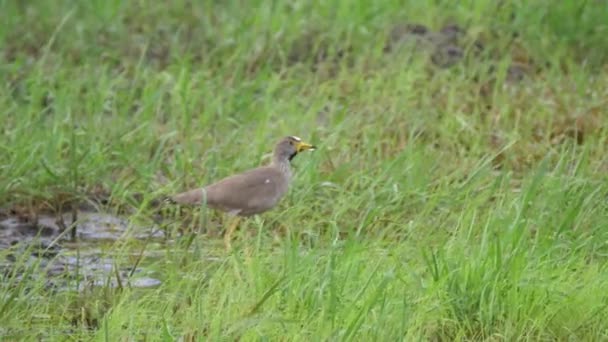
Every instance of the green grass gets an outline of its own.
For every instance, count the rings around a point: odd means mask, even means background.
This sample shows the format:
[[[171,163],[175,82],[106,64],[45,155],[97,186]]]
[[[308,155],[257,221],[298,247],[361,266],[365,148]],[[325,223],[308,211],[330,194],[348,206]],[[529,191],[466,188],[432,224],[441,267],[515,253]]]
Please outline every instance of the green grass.
[[[195,337],[213,340],[608,340],[608,154],[607,105],[608,7],[601,2],[505,1],[498,8],[494,1],[269,2],[265,1],[175,2],[66,1],[0,1],[0,76],[1,80],[0,205],[50,211],[104,192],[111,200],[102,210],[128,212],[133,222],[152,224],[145,202],[161,194],[184,190],[260,164],[278,138],[293,133],[321,147],[296,158],[296,177],[290,192],[278,208],[244,224],[232,254],[226,255],[215,240],[202,237],[161,245],[126,238],[103,249],[119,267],[133,266],[142,248],[162,255],[141,262],[164,282],[156,289],[93,287],[78,292],[79,278],[69,280],[66,289],[57,292],[45,286],[45,265],[17,263],[18,272],[3,275],[0,290],[0,334],[9,339],[170,340]],[[467,46],[482,38],[485,51],[449,69],[433,68],[423,56],[410,59],[410,51],[384,53],[384,43],[393,25],[416,21],[436,30],[449,21],[468,27]],[[527,63],[535,72],[519,84],[504,85],[510,61]],[[134,203],[132,195],[146,192],[143,204]]]

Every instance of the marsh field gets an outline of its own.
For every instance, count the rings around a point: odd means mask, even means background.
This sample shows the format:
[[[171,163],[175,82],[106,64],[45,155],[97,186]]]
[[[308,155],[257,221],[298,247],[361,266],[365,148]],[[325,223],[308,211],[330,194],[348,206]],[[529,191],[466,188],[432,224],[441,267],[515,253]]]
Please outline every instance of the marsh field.
[[[256,1],[134,1],[100,0],[14,1],[0,1],[0,334],[2,340],[192,341],[197,340],[366,341],[541,340],[608,341],[608,5],[603,1]],[[225,216],[203,208],[177,208],[154,200],[266,163],[277,139],[294,134],[319,147],[293,159],[294,178],[288,195],[271,211],[241,222],[229,252],[222,245]]]

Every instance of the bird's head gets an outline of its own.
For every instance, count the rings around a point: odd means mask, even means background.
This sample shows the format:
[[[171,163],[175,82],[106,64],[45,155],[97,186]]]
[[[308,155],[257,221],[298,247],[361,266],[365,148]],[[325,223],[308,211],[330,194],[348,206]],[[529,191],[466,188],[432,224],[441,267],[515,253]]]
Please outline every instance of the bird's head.
[[[298,153],[309,150],[314,150],[316,147],[311,144],[302,141],[299,137],[295,136],[288,136],[284,138],[276,145],[274,153],[276,159],[280,161],[285,160],[291,161]]]

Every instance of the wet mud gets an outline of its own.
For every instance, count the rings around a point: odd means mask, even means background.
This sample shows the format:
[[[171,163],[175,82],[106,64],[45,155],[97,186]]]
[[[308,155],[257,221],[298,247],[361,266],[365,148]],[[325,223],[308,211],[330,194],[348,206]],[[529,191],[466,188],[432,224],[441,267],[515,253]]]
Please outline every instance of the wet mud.
[[[122,266],[112,252],[113,243],[121,239],[134,239],[143,241],[160,240],[164,241],[164,232],[158,228],[132,225],[128,220],[106,213],[88,212],[77,212],[77,220],[73,222],[71,213],[58,217],[50,215],[41,215],[34,219],[4,214],[0,217],[0,275],[4,278],[20,279],[24,277],[43,277],[43,282],[47,287],[60,290],[97,286],[130,287],[147,288],[157,286],[162,282],[137,261],[143,258],[154,258],[153,251],[138,253],[127,257],[136,261],[128,266]],[[29,272],[35,267],[43,272]]]

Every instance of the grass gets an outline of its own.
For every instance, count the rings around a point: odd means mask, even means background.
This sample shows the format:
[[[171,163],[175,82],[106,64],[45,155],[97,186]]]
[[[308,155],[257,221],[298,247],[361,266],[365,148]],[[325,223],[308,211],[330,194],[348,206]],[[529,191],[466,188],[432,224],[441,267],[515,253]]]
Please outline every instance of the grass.
[[[142,250],[159,252],[161,257],[145,257],[141,264],[164,281],[157,289],[102,286],[82,288],[82,279],[70,276],[61,292],[45,287],[47,266],[18,258],[14,271],[4,274],[0,290],[0,333],[7,339],[167,340],[201,338],[212,340],[601,340],[608,339],[608,209],[606,104],[607,100],[608,7],[599,1],[568,2],[472,1],[291,2],[233,1],[195,3],[183,0],[169,2],[63,1],[0,2],[1,80],[0,202],[6,209],[58,211],[74,202],[105,196],[109,201],[99,209],[121,213],[135,222],[152,224],[146,202],[159,195],[192,187],[262,163],[276,139],[292,133],[320,146],[319,151],[299,156],[294,162],[297,176],[290,192],[278,208],[244,224],[232,254],[223,253],[214,240],[201,236],[160,245],[127,237],[102,249],[114,258],[116,268],[133,266]],[[386,38],[395,24],[415,21],[436,29],[451,21],[467,28],[465,59],[449,69],[434,68],[425,58],[406,49],[384,52]],[[505,83],[513,61],[534,70],[521,83]],[[478,58],[472,53],[475,39],[483,40],[484,48]],[[146,193],[143,203],[132,200],[136,193]]]

